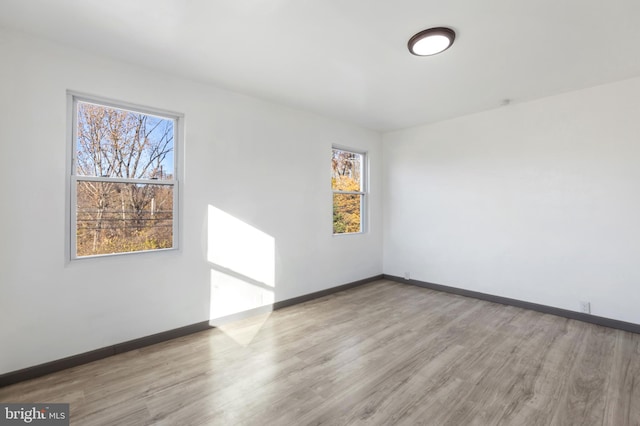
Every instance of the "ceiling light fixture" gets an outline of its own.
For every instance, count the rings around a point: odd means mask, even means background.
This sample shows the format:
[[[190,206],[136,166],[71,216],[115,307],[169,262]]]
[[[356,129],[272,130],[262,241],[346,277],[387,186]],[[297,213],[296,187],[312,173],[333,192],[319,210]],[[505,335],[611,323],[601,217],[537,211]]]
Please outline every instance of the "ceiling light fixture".
[[[437,27],[421,31],[413,36],[408,43],[408,49],[413,55],[420,56],[428,56],[437,54],[442,52],[449,48],[453,43],[455,39],[455,33],[452,29],[444,27]]]

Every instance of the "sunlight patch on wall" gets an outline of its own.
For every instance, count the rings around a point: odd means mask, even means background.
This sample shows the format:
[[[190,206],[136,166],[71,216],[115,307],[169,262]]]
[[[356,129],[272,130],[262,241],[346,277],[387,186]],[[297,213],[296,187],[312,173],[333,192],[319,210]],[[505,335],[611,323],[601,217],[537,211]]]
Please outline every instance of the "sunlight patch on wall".
[[[213,319],[225,317],[267,305],[274,303],[274,294],[272,290],[267,289],[256,286],[241,279],[213,269],[211,271],[211,290],[210,319]]]
[[[275,238],[210,205],[208,209],[208,236],[207,259],[211,263],[210,282],[210,323],[217,327],[244,347],[252,341],[269,317],[270,307],[275,301]],[[237,320],[228,324],[229,317],[236,315],[240,319],[243,313],[263,307],[268,307],[266,315],[263,308],[249,319],[241,319],[242,327]]]
[[[209,205],[208,212],[208,261],[215,265],[234,272],[255,281],[271,287],[275,287],[275,238],[251,226],[221,210]]]

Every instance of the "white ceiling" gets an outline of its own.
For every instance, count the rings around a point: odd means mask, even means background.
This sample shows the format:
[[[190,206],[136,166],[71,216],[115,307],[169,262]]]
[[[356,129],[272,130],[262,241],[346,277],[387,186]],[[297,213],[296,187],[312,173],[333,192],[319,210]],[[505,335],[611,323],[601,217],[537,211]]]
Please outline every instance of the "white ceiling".
[[[31,33],[79,48],[271,100],[382,131],[402,128],[499,107],[505,98],[518,102],[640,75],[640,0],[231,0],[0,0],[0,25]],[[454,46],[439,56],[416,57],[408,53],[406,42],[416,32],[434,26],[450,26],[458,33]]]

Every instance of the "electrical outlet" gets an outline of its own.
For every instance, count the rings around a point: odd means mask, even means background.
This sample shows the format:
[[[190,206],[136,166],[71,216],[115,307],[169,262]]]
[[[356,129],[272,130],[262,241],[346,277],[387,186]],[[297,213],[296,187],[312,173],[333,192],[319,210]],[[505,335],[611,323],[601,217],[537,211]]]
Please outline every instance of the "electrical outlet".
[[[586,301],[580,301],[580,311],[583,313],[591,314],[591,309],[590,302]]]
[[[410,272],[405,272],[404,275],[404,279],[409,280],[410,280]]]

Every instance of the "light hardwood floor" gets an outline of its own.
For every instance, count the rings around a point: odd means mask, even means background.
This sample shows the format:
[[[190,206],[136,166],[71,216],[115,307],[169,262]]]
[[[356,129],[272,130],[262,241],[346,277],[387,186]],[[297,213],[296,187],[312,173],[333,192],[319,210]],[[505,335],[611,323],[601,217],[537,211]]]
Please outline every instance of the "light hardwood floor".
[[[640,425],[640,335],[615,330],[537,312],[472,299],[388,281],[379,281],[275,312],[120,355],[0,389],[0,402],[70,402],[72,424],[80,425],[366,425]]]

